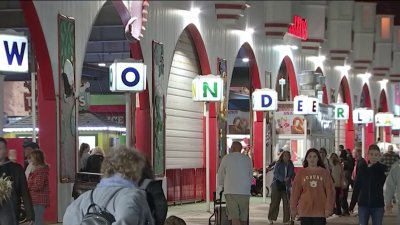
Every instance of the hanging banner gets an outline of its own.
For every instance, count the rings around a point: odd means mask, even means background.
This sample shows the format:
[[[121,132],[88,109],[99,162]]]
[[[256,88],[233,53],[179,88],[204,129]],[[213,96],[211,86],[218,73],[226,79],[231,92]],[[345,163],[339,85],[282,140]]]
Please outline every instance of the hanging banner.
[[[249,135],[250,133],[250,112],[243,111],[237,110],[229,110],[228,113],[228,120],[229,134],[240,134]]]
[[[61,183],[73,183],[76,172],[75,166],[71,166],[71,160],[76,159],[76,153],[77,151],[76,146],[78,142],[76,132],[77,132],[76,123],[76,111],[77,99],[74,97],[77,96],[75,88],[76,75],[75,70],[75,19],[58,14],[58,41],[59,75],[59,122],[60,136],[59,140],[60,148],[60,165],[59,170]]]
[[[363,124],[372,123],[373,121],[374,115],[374,111],[371,109],[362,108],[358,108],[353,110],[353,123],[356,124]]]
[[[276,134],[281,135],[302,134],[304,134],[305,130],[304,123],[304,116],[302,115],[294,115],[293,112],[293,107],[292,103],[287,104],[283,103],[279,103],[278,105],[278,109],[274,114],[274,116],[276,127],[275,126]]]
[[[394,115],[391,113],[378,113],[376,114],[375,115],[375,126],[378,127],[391,127],[393,123],[394,119]]]
[[[217,139],[219,144],[218,143],[219,149],[219,156],[222,158],[226,153],[228,148],[227,145],[227,138],[226,140],[227,133],[227,129],[228,109],[228,105],[227,84],[227,59],[217,58],[217,71],[218,75],[220,75],[223,80],[223,90],[225,90],[223,93],[223,99],[220,104],[219,102],[218,112],[217,119],[218,117],[219,135]]]
[[[153,163],[154,171],[156,176],[163,177],[165,172],[165,119],[166,117],[165,108],[164,81],[164,51],[163,44],[153,41],[152,44],[152,67],[153,89],[152,87],[153,95],[152,93],[153,99]]]

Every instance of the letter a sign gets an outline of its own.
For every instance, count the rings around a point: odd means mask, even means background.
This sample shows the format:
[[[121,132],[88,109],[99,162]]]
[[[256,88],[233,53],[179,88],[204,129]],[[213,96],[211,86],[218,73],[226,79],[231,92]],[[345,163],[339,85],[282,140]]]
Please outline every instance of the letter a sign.
[[[208,75],[204,76],[197,76],[192,82],[192,99],[195,101],[211,102],[215,102],[222,101],[223,97],[223,81],[219,76],[211,75]]]
[[[24,73],[28,72],[29,68],[28,59],[28,42],[27,37],[19,35],[11,34],[0,34],[0,71],[9,72],[15,72]]]
[[[278,106],[277,92],[275,90],[266,88],[264,89],[256,89],[252,94],[252,98],[253,110],[256,111],[272,111],[277,110]]]

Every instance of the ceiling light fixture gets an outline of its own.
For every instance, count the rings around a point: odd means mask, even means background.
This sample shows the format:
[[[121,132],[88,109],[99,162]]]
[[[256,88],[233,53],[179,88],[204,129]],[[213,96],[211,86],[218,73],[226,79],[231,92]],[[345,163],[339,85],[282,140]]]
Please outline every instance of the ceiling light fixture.
[[[191,10],[191,14],[192,13],[196,15],[200,14],[201,13],[201,9],[199,8],[191,8],[190,12]]]
[[[246,62],[244,63],[249,62],[249,58],[245,57],[247,58],[242,58],[242,62]]]
[[[98,66],[103,67],[107,66],[106,65],[105,63],[98,63]]]

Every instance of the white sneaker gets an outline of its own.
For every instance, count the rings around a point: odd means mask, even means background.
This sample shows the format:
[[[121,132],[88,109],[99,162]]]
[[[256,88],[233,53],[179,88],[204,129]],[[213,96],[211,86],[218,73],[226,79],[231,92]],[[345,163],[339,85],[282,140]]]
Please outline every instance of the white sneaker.
[[[269,224],[273,224],[273,220],[269,220]]]

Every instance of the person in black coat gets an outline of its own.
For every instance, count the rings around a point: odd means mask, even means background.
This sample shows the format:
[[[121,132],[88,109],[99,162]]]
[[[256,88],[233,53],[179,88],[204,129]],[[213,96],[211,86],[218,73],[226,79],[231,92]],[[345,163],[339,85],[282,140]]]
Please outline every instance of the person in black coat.
[[[0,211],[0,224],[17,225],[19,221],[19,214],[21,207],[21,198],[25,208],[26,215],[26,219],[28,224],[32,224],[34,220],[34,212],[31,197],[29,193],[28,188],[27,181],[25,176],[24,169],[19,164],[12,162],[7,159],[7,142],[4,138],[0,137],[0,177],[2,176],[9,177],[12,182],[12,188],[11,199],[7,203],[3,203],[8,206],[8,212],[3,207]]]
[[[88,177],[89,181],[96,182],[100,181],[100,176],[101,166],[104,159],[103,152],[101,148],[99,147],[95,147],[97,148],[92,149],[91,154],[88,158],[87,161],[87,163],[84,169],[83,170],[84,172],[93,173],[100,174],[98,175],[89,175]]]
[[[380,148],[376,145],[370,145],[368,153],[369,159],[369,165],[366,167],[360,167],[357,174],[353,192],[352,198],[349,209],[352,212],[356,203],[358,203],[359,219],[359,225],[368,225],[369,219],[371,216],[372,220],[372,225],[382,225],[383,218],[384,214],[384,208],[385,204],[384,201],[383,188],[386,178],[385,176],[386,166],[379,162],[380,154]]]

